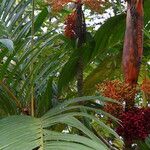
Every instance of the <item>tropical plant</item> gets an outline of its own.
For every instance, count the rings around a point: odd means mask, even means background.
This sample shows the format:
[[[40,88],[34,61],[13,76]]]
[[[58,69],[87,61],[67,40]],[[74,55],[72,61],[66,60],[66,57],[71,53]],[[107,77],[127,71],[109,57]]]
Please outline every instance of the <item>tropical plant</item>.
[[[89,95],[87,94],[92,94],[96,91],[95,85],[100,82],[101,82],[106,79],[111,79],[118,78],[122,80],[123,79],[123,75],[121,67],[121,63],[122,59],[121,60],[122,51],[125,29],[125,15],[124,11],[121,15],[119,11],[115,16],[111,17],[104,22],[96,32],[92,35],[88,34],[87,40],[83,48],[84,68],[85,72],[89,72],[86,74],[84,73],[83,93]],[[65,89],[66,85],[68,86],[71,81],[73,81],[74,78],[76,74],[76,61],[79,54],[80,53],[76,51],[74,52],[73,52],[68,61],[62,69],[59,80],[58,85],[61,89]],[[146,30],[150,30],[150,24],[148,23],[150,18],[149,15],[149,9],[148,0],[144,0],[144,26]],[[142,63],[147,63],[149,55],[149,50],[148,52],[149,46],[147,45],[149,42],[149,40],[144,40],[144,49],[143,56],[147,59],[144,59]],[[147,39],[147,37],[145,33],[143,38]],[[70,72],[68,73],[67,71],[69,67]],[[65,75],[67,74],[68,76]]]
[[[48,9],[45,7],[40,11],[33,21],[34,23],[34,34],[36,38],[34,40],[34,47],[31,46],[31,38],[32,40],[31,33],[32,27],[31,14],[32,10],[31,9],[31,0],[27,1],[22,1],[17,4],[16,5],[16,1],[2,1],[1,10],[2,11],[1,16],[1,20],[3,23],[2,30],[7,31],[5,32],[10,34],[3,34],[2,38],[7,37],[11,40],[14,42],[8,42],[7,43],[8,39],[2,39],[1,43],[6,46],[2,48],[0,69],[1,71],[0,79],[1,89],[1,112],[5,111],[5,114],[17,114],[25,108],[30,109],[31,90],[34,84],[34,90],[33,94],[36,95],[36,100],[45,90],[47,85],[47,81],[57,72],[59,60],[57,60],[57,56],[61,59],[63,55],[60,51],[54,50],[53,42],[57,39],[58,35],[52,30],[45,34],[43,32],[41,29],[43,22],[48,16]],[[49,56],[45,59],[46,54]],[[37,102],[40,103],[40,100]]]
[[[122,122],[122,127],[117,127],[117,133],[123,137],[125,144],[125,149],[132,149],[132,144],[135,143],[141,146],[140,143],[141,143],[146,147],[143,149],[149,149],[148,142],[148,135],[150,134],[148,125],[150,124],[150,121],[147,119],[150,113],[149,112],[149,108],[145,99],[145,97],[143,97],[143,103],[142,107],[146,107],[142,109],[139,105],[135,107],[135,94],[139,92],[135,89],[137,87],[137,83],[139,75],[143,53],[143,28],[144,30],[143,23],[143,1],[128,1],[127,10],[126,24],[126,28],[124,44],[122,61],[123,65],[124,81],[123,85],[120,89],[120,84],[116,83],[114,87],[113,82],[108,82],[103,86],[101,83],[100,92],[102,93],[106,96],[111,98],[115,98],[121,102],[122,100],[125,104],[123,110],[123,107],[118,107],[117,105],[113,105],[107,104],[104,109],[107,109],[107,112],[112,112],[110,113],[118,116]],[[147,85],[149,83],[148,79],[145,79],[143,83],[143,87]],[[146,89],[145,93],[149,93],[148,87],[150,86],[147,86],[147,91]],[[113,112],[113,108],[117,110],[116,114]],[[150,24],[148,23],[147,22],[146,26]],[[142,142],[138,143],[138,141],[142,141]],[[143,140],[144,142],[145,140],[145,144],[143,144]],[[131,123],[132,125],[133,128],[131,128]],[[146,121],[148,123],[143,123]],[[127,91],[126,95],[124,92],[126,92]],[[146,124],[146,126],[143,125]]]
[[[0,141],[0,149],[16,149],[14,150],[25,149],[29,150],[32,149],[62,149],[60,150],[66,149],[70,150],[79,149],[97,150],[101,149],[103,150],[108,149],[108,145],[107,145],[102,141],[84,125],[76,118],[76,116],[81,117],[86,117],[91,120],[95,122],[110,134],[119,139],[118,135],[108,126],[106,125],[100,120],[95,116],[94,116],[89,113],[85,113],[78,110],[83,109],[88,111],[93,112],[107,116],[116,121],[118,120],[112,116],[104,111],[95,109],[87,106],[81,106],[78,104],[79,102],[90,101],[96,99],[101,101],[113,101],[110,99],[105,99],[107,98],[96,96],[98,97],[87,97],[77,98],[65,101],[57,106],[53,108],[46,114],[40,118],[35,118],[27,116],[12,116],[0,120],[0,134],[1,132]],[[82,135],[76,135],[69,133],[72,128],[75,128],[81,131]],[[62,131],[62,133],[58,132],[59,126]],[[65,128],[60,126],[60,124],[65,125]],[[57,129],[54,128],[57,126]]]
[[[16,150],[25,149],[42,149],[67,150],[83,149],[88,150],[123,149],[123,144],[116,132],[112,129],[118,129],[119,120],[112,116],[113,114],[124,122],[123,127],[128,123],[132,122],[133,117],[128,119],[128,111],[122,114],[127,117],[122,119],[120,115],[113,112],[120,107],[122,112],[124,107],[117,102],[125,103],[132,92],[127,84],[117,80],[120,90],[118,90],[118,86],[114,85],[115,81],[105,81],[107,89],[102,86],[104,80],[118,79],[123,80],[123,75],[121,68],[123,40],[125,28],[125,15],[122,3],[120,0],[109,2],[103,2],[100,0],[64,0],[60,1],[46,0],[49,4],[45,4],[42,0],[0,0],[0,119],[0,149]],[[137,93],[137,98],[141,93],[145,95],[145,104],[142,105],[148,107],[148,95],[147,90],[148,84],[147,80],[141,84],[143,78],[148,77],[150,69],[148,63],[150,54],[148,50],[150,46],[149,37],[150,24],[149,1],[145,0],[144,5],[144,49],[141,70],[137,68],[136,82],[139,75],[138,81],[140,92]],[[113,10],[113,16],[103,22],[96,32],[91,26],[85,29],[85,24],[93,14],[98,18],[103,15],[108,8]],[[142,149],[146,150],[150,147],[149,137],[144,135],[144,140],[133,141]],[[143,114],[149,109],[140,109],[137,116],[133,110],[131,114],[135,115],[139,123],[143,120],[144,115],[141,115],[140,110]],[[98,82],[101,96],[92,96],[73,98],[77,96],[90,95],[95,94]],[[133,13],[130,15],[136,16],[134,5],[132,3]],[[85,12],[90,9],[89,17]],[[123,138],[124,130],[119,133]],[[125,79],[129,76],[124,73]],[[138,47],[141,51],[142,44]],[[139,0],[140,6],[142,6],[141,0]],[[70,6],[70,2],[76,3]],[[137,25],[136,31],[140,30]],[[114,102],[111,98],[118,100]],[[81,37],[81,30],[84,31]],[[65,31],[63,36],[63,26]],[[126,36],[125,41],[129,41]],[[133,40],[136,37],[132,35]],[[129,8],[130,4],[128,0]],[[110,98],[102,97],[105,96]]]
[[[110,100],[103,97],[85,97],[72,100],[68,100],[60,104],[60,102],[57,87],[54,81],[56,73],[60,70],[61,66],[67,55],[65,55],[64,50],[67,45],[61,46],[66,39],[54,31],[53,28],[49,28],[49,32],[45,34],[41,28],[48,16],[48,10],[46,6],[42,6],[40,12],[35,16],[35,11],[36,7],[34,1],[27,0],[16,2],[17,1],[2,0],[0,5],[1,15],[1,37],[0,44],[1,42],[0,69],[1,70],[0,77],[0,115],[3,119],[0,120],[1,127],[0,128],[0,149],[44,149],[97,149],[108,149],[112,147],[110,144],[105,141],[103,137],[100,138],[92,132],[92,129],[87,128],[80,120],[82,118],[88,118],[89,124],[93,122],[97,123],[99,125],[110,134],[119,139],[118,135],[108,126],[97,118],[94,114],[102,114],[113,119],[113,120],[117,121],[114,117],[103,111],[87,106],[78,105],[80,102],[84,102],[92,99]],[[16,115],[5,118],[4,117],[10,115]],[[62,49],[58,52],[57,47]],[[38,116],[42,118],[36,118],[33,116]],[[69,132],[69,134],[65,134],[62,132]],[[74,132],[79,134],[81,135],[74,135]],[[23,115],[31,115],[34,117],[26,116]],[[76,106],[71,104],[76,103]]]

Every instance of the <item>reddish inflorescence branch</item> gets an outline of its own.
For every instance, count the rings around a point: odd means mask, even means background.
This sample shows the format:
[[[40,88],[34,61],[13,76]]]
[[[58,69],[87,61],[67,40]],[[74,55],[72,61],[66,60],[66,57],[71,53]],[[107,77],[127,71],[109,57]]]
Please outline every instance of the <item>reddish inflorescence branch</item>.
[[[71,2],[73,2],[77,6],[75,11],[72,14],[68,15],[68,16],[65,23],[65,28],[64,35],[69,38],[72,39],[78,37],[79,37],[78,32],[78,25],[80,21],[79,17],[76,17],[79,16],[79,14],[77,15],[77,7],[80,5],[84,4],[90,8],[91,8],[91,10],[95,11],[99,11],[102,6],[103,5],[105,5],[103,4],[109,1],[107,0],[103,0],[105,1],[99,0],[44,0],[52,7],[53,11],[57,12],[61,10],[65,5]],[[81,16],[82,20],[84,20],[83,16]],[[80,15],[82,15],[82,11],[81,13]],[[84,37],[83,38],[84,40]]]
[[[115,99],[121,102],[126,101],[133,99],[134,99],[135,93],[136,93],[136,89],[128,84],[122,82],[118,80],[114,80],[110,81],[106,81],[102,83],[97,85],[97,88],[100,92],[101,93],[105,96],[110,98]]]
[[[93,10],[97,12],[99,12],[101,7],[103,6],[101,5],[103,5],[108,1],[104,0],[106,1],[98,0],[84,0],[84,4],[90,8],[92,9],[90,10]]]
[[[68,16],[65,22],[65,26],[64,35],[69,38],[71,38],[71,39],[76,37],[76,25],[77,17],[77,13],[75,10],[72,14],[68,15]]]
[[[121,126],[120,124],[117,128],[117,133],[124,138],[125,142],[129,144],[129,145],[138,140],[144,140],[150,133],[150,108],[135,108],[134,103],[134,99],[135,95],[137,92],[136,88],[126,83],[122,83],[122,82],[118,80],[115,80],[111,81],[106,81],[96,86],[97,89],[103,96],[111,98],[116,100],[121,103],[125,102],[128,108],[129,109],[123,109],[123,106],[113,103],[106,103],[105,107],[104,105],[104,110],[108,112],[121,120]],[[145,79],[142,84],[141,87],[141,88],[144,92],[149,93],[150,83],[149,79]]]
[[[136,92],[137,92],[135,87],[131,87],[130,84],[122,83],[122,82],[118,80],[115,80],[111,81],[106,81],[102,83],[97,85],[96,87],[97,89],[100,93],[101,94],[106,97],[114,99],[123,104],[124,102],[126,103],[126,107],[127,109],[131,109],[134,105],[134,99]],[[117,117],[123,112],[123,106],[118,104],[112,103],[106,103],[105,107],[104,108],[106,111]]]
[[[74,1],[72,0],[44,0],[51,6],[52,6],[53,11],[57,12],[61,10],[63,10],[61,9],[65,6],[63,5],[69,4],[67,3]]]
[[[59,11],[67,4],[70,2],[78,3],[82,3],[89,7],[90,9],[94,11],[99,12],[101,7],[107,2],[109,1],[107,0],[45,0],[47,3],[51,5],[53,10],[58,12]]]
[[[150,94],[150,80],[148,79],[144,79],[142,85],[141,86],[141,90],[147,94]]]

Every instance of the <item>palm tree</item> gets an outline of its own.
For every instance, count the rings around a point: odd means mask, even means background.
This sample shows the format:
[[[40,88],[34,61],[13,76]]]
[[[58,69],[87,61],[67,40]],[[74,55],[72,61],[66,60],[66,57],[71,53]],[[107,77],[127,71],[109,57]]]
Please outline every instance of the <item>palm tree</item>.
[[[3,119],[0,120],[0,149],[29,149],[73,149],[88,149],[95,150],[100,148],[105,150],[112,146],[103,139],[104,138],[99,139],[98,136],[91,132],[80,120],[80,118],[88,118],[89,123],[94,121],[115,138],[119,139],[118,135],[108,126],[98,119],[94,114],[102,114],[113,119],[114,121],[118,121],[118,120],[104,111],[93,108],[87,106],[79,105],[80,102],[85,102],[98,100],[103,101],[113,101],[102,97],[85,97],[67,100],[62,103],[58,102],[58,93],[56,85],[52,81],[53,76],[57,73],[61,66],[61,62],[58,58],[62,59],[63,54],[55,50],[54,40],[57,44],[58,37],[61,37],[56,32],[51,30],[51,31],[45,35],[41,29],[42,25],[48,14],[47,6],[41,9],[39,14],[33,18],[34,16],[33,12],[35,8],[31,10],[31,4],[35,6],[30,0],[25,0],[18,3],[15,1],[2,0],[0,8],[1,12],[2,30],[1,39],[1,61],[0,68],[1,72],[0,85],[0,115]],[[50,54],[48,58],[45,59],[44,55],[49,49],[54,53]],[[33,99],[36,106],[31,105]],[[75,131],[81,135],[74,135]],[[80,111],[84,109],[87,113]],[[35,116],[39,118],[32,117],[29,115]],[[32,16],[30,15],[32,11]]]
[[[86,149],[84,150],[114,149],[105,135],[110,135],[111,139],[116,139],[122,143],[116,133],[107,125],[103,122],[103,118],[110,118],[118,123],[118,120],[101,109],[106,102],[112,102],[112,100],[101,96],[90,96],[71,99],[76,96],[76,91],[74,88],[75,80],[73,80],[77,73],[77,64],[79,60],[80,52],[76,50],[76,42],[66,38],[56,32],[55,27],[49,23],[51,17],[49,14],[53,15],[48,6],[42,5],[42,7],[37,6],[30,0],[14,1],[16,0],[0,0],[0,7],[0,55],[0,117],[2,118],[0,121],[0,149],[20,150],[21,149],[58,149],[63,150]],[[92,94],[95,89],[95,84],[107,78],[111,79],[114,75],[120,77],[121,52],[125,27],[125,14],[119,14],[108,19],[94,34],[86,33],[86,42],[82,45],[84,70],[84,85],[81,89],[86,96]],[[147,25],[149,18],[149,13],[148,0],[145,0],[145,21]],[[96,132],[94,126],[95,124],[102,128],[102,133]],[[64,18],[62,13],[69,14],[64,8],[61,15],[56,17]],[[41,29],[46,26],[48,29],[47,34]],[[112,7],[109,3],[105,8]],[[87,122],[82,122],[82,118],[86,119]],[[148,47],[148,43],[145,43],[145,47]],[[94,67],[88,67],[94,63]],[[146,29],[149,30],[148,24]],[[73,81],[71,85],[69,81]],[[92,129],[87,125],[91,125]],[[35,12],[36,16],[32,13]]]

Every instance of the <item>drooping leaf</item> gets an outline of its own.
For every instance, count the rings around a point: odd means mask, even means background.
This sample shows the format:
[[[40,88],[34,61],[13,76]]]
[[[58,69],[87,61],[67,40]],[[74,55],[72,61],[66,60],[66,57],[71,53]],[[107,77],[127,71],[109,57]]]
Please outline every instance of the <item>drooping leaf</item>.
[[[12,51],[14,50],[14,45],[12,40],[8,39],[0,39],[0,43],[9,50]]]
[[[100,53],[102,53],[108,49],[109,49],[119,43],[122,42],[124,33],[125,25],[125,15],[123,14],[120,15],[112,17],[107,20],[106,21],[97,31],[95,35],[95,39],[96,45],[92,55],[94,56],[92,57],[94,57]]]
[[[77,68],[77,64],[79,56],[78,57],[79,52],[77,51],[75,51],[71,56],[68,61],[64,66],[61,71],[59,78],[58,85],[59,92],[61,92],[63,87],[64,87],[71,81],[72,81],[76,74]]]
[[[53,80],[51,77],[48,81],[47,86],[45,91],[41,97],[41,99],[39,99],[38,104],[38,113],[40,116],[45,113],[51,108],[53,107],[52,103],[53,93],[53,84],[52,86],[53,82]]]
[[[43,9],[38,15],[35,20],[34,27],[34,33],[36,33],[40,28],[47,17],[48,13],[48,10],[46,6],[44,9],[43,7]],[[28,36],[32,35],[31,34],[31,29],[27,35]]]
[[[87,77],[84,81],[84,94],[92,94],[96,89],[96,84],[97,84],[105,80],[109,79],[109,80],[117,77],[120,78],[121,76],[121,54],[118,54],[118,56],[107,56],[104,60],[103,59],[100,63]]]
[[[1,20],[0,23],[0,38],[5,37],[3,36],[8,36],[7,28],[5,27],[3,22]]]

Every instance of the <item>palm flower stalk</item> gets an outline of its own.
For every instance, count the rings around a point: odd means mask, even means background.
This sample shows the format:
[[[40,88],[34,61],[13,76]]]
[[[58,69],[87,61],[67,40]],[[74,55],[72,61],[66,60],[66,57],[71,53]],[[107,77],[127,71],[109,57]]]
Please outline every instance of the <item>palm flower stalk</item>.
[[[82,5],[80,1],[78,4],[77,2],[77,9],[76,7],[77,15],[77,20],[76,24],[77,30],[76,28],[77,42],[77,47],[80,51],[79,60],[78,58],[77,78],[77,86],[78,94],[79,96],[83,96],[83,72],[84,68],[83,61],[83,55],[82,46],[86,39],[85,40],[86,36],[86,26],[84,16],[84,14],[82,10]]]

